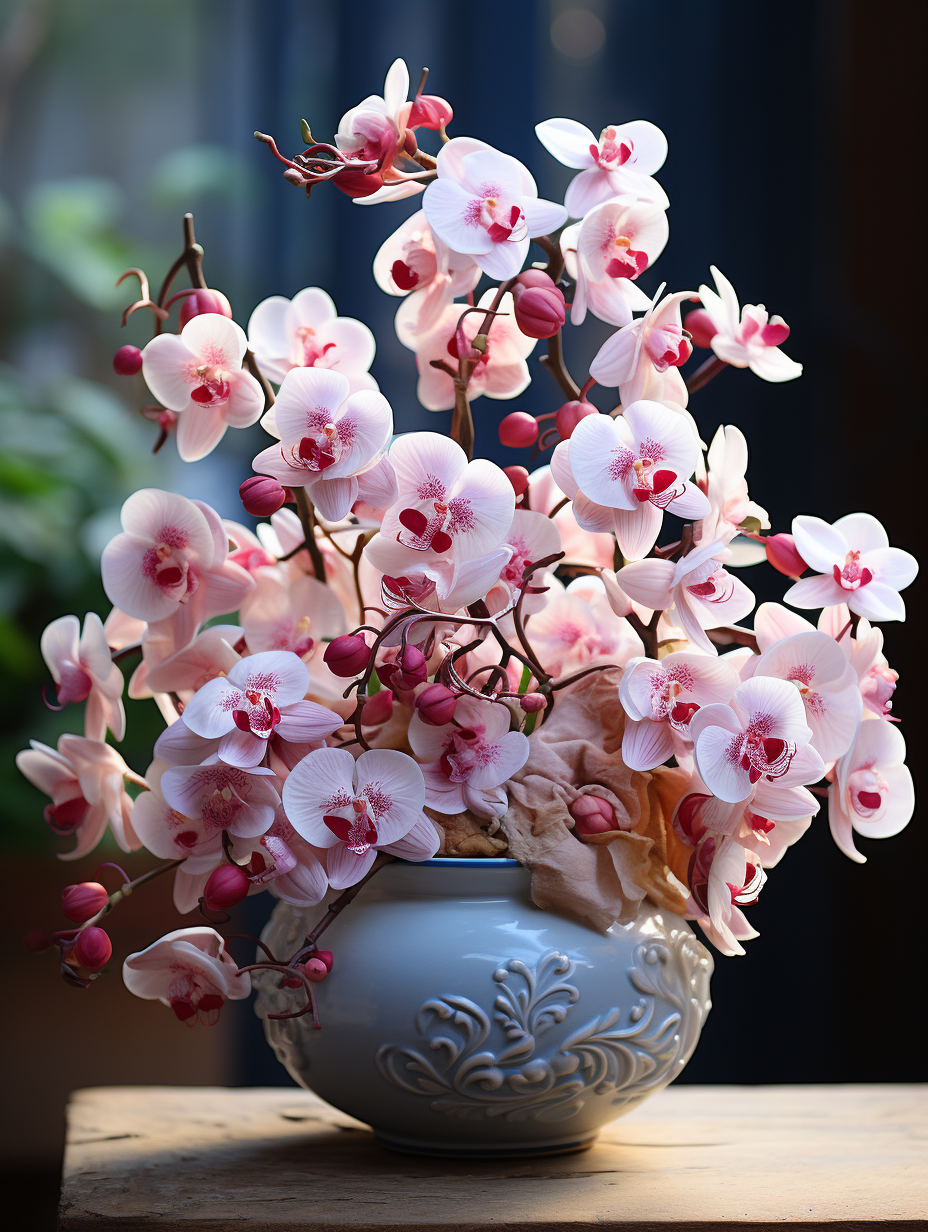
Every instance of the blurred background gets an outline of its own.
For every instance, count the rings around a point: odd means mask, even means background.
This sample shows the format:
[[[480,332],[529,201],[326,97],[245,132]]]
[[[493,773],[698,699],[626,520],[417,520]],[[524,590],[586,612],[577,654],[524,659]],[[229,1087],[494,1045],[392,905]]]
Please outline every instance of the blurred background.
[[[61,886],[97,867],[96,855],[76,866],[60,865],[39,796],[16,772],[11,759],[32,737],[51,745],[79,716],[47,712],[39,694],[48,677],[37,648],[41,629],[59,614],[107,611],[97,563],[127,493],[148,483],[207,500],[225,516],[245,521],[236,492],[265,436],[259,428],[228,434],[219,451],[191,467],[178,463],[172,442],[152,458],[156,428],[137,414],[147,397],[140,378],[116,378],[110,360],[119,344],[146,342],[150,323],[142,312],[117,328],[135,285],[113,286],[128,265],[144,266],[156,286],[181,246],[181,215],[192,209],[210,283],[228,294],[240,324],[263,297],[322,285],[343,314],[365,320],[379,340],[373,372],[393,406],[398,430],[447,428],[448,415],[426,413],[416,402],[414,359],[394,338],[394,302],[374,285],[369,266],[380,243],[415,206],[415,201],[364,209],[323,185],[307,202],[252,132],[272,132],[286,153],[300,149],[299,117],[324,141],[348,107],[381,88],[389,63],[403,54],[414,85],[427,63],[430,89],[454,107],[453,135],[477,135],[524,161],[547,198],[560,199],[570,176],[534,139],[536,121],[566,114],[598,131],[606,124],[647,117],[667,133],[671,153],[659,177],[670,198],[671,242],[643,286],[697,287],[717,263],[746,302],[763,302],[792,326],[787,352],[806,366],[801,381],[778,387],[731,369],[690,404],[707,441],[721,422],[738,423],[751,444],[750,491],[782,531],[796,511],[830,520],[864,506],[887,526],[892,542],[918,554],[921,452],[915,434],[924,414],[921,324],[926,249],[921,212],[924,151],[913,116],[924,113],[924,5],[885,6],[878,22],[863,0],[782,0],[774,9],[727,0],[655,6],[616,0],[516,0],[469,22],[453,0],[138,0],[0,0],[0,666],[4,681],[2,776],[6,980],[4,1164],[52,1218],[67,1091],[99,1083],[285,1084],[247,1004],[229,1005],[217,1029],[187,1031],[163,1009],[131,998],[117,978],[120,960],[174,925],[167,883],[135,897],[114,917],[112,974],[82,993],[58,981],[53,956],[25,954],[19,938],[28,927],[59,927]],[[920,891],[927,846],[919,819],[891,843],[860,843],[870,862],[856,867],[836,850],[823,816],[772,877],[750,920],[762,931],[744,959],[718,961],[709,1025],[682,1081],[720,1083],[902,1081],[926,1078],[925,1058],[905,1041],[921,1019]],[[911,589],[907,627],[885,625],[888,659],[903,675],[895,698],[914,772],[922,761],[915,640],[923,607]],[[534,357],[532,387],[512,403],[476,401],[478,449],[502,461],[494,427],[510,409],[555,410],[562,398]],[[143,774],[160,724],[153,703],[132,703],[124,755]],[[610,330],[593,319],[567,343],[568,366],[579,377]],[[761,600],[781,597],[784,580],[762,565],[745,577]],[[249,902],[238,925],[257,933],[271,902]]]

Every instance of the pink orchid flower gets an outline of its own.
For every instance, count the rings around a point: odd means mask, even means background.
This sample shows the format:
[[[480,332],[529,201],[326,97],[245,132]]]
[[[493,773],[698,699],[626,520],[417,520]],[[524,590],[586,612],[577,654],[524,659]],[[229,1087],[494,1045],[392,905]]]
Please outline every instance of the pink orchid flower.
[[[556,230],[567,220],[565,207],[538,198],[535,182],[525,167],[515,159],[471,138],[455,138],[443,145],[436,162],[437,179],[428,185],[423,197],[423,208],[432,231],[453,251],[470,255],[485,273],[497,280],[512,278],[520,271],[528,253],[530,238]]]
[[[700,842],[691,861],[690,872],[692,912],[687,910],[687,918],[695,918],[711,942],[722,953],[729,956],[745,954],[741,941],[756,938],[759,934],[748,922],[740,907],[754,903],[766,879],[758,858],[733,839],[707,834]]]
[[[566,118],[556,118],[538,124],[534,130],[542,144],[561,164],[581,170],[566,190],[565,205],[571,218],[582,218],[597,205],[615,198],[628,202],[639,200],[658,202],[666,209],[669,204],[664,192],[652,177],[664,163],[667,153],[667,141],[661,130],[649,122],[638,120],[604,128],[598,140],[590,129],[576,121]]]
[[[256,378],[241,368],[248,345],[244,331],[235,322],[217,313],[203,313],[192,318],[184,327],[180,335],[161,334],[152,339],[143,350],[142,374],[150,390],[163,405],[178,414],[177,437],[178,452],[183,461],[192,462],[207,456],[224,436],[227,427],[245,428],[257,422],[264,408],[264,394]]]
[[[125,734],[125,714],[122,701],[124,682],[122,673],[112,659],[103,624],[95,613],[87,613],[82,634],[78,617],[71,615],[62,617],[49,624],[41,636],[40,649],[54,681],[59,709],[70,702],[86,701],[84,724],[86,738],[103,742],[108,727],[116,740],[122,740]]]
[[[757,375],[768,381],[779,382],[794,379],[802,373],[802,365],[788,358],[779,348],[789,335],[789,328],[780,316],[769,317],[763,305],[746,305],[741,310],[733,286],[713,265],[710,269],[716,284],[718,294],[702,284],[699,289],[699,296],[717,332],[712,336],[710,345],[718,358],[735,367],[748,367]]]
[[[171,766],[164,769],[160,781],[160,789],[166,805],[183,819],[179,829],[173,829],[170,836],[175,859],[179,849],[195,856],[207,854],[221,838],[223,830],[239,838],[254,838],[265,833],[273,823],[280,799],[275,787],[276,779],[273,771],[263,767],[242,768],[217,759],[198,766]]]
[[[686,518],[700,518],[710,510],[705,495],[689,480],[699,459],[699,447],[689,425],[679,414],[656,402],[640,401],[627,407],[622,416],[590,415],[580,421],[567,443],[566,458],[561,453],[554,474],[557,482],[573,500],[575,516],[587,529],[601,531],[608,527],[602,511],[610,512],[617,540],[626,559],[637,560],[649,553],[660,532],[664,510]]]
[[[665,209],[660,204],[643,201],[625,204],[619,201],[609,201],[592,209],[580,223],[563,229],[560,242],[568,274],[576,280],[576,286],[570,314],[572,324],[581,325],[588,309],[599,319],[618,326],[629,326],[634,311],[650,308],[651,302],[635,281],[662,252],[670,235]],[[685,350],[681,363],[691,352],[680,331],[676,351]]]
[[[695,845],[707,831],[719,837],[732,837],[748,850],[760,853],[764,869],[772,867],[780,861],[788,848],[803,835],[820,809],[819,802],[806,788],[797,786],[787,787],[759,779],[747,800],[732,803],[715,799],[694,770],[688,795],[679,802],[674,817],[674,827],[677,834],[684,842]]]
[[[706,493],[711,507],[710,513],[695,527],[698,543],[716,541],[726,545],[737,535],[742,524],[749,518],[756,519],[761,529],[769,529],[770,524],[767,512],[749,498],[746,477],[748,458],[747,442],[739,429],[732,425],[719,427],[710,445],[707,456],[708,469]]]
[[[434,235],[426,220],[424,211],[420,210],[407,219],[382,245],[374,259],[373,274],[378,286],[387,294],[407,297],[396,313],[396,334],[404,345],[415,351],[418,338],[435,328],[449,302],[475,289],[482,273],[471,257],[453,252]]]
[[[911,773],[904,764],[906,750],[905,741],[897,727],[885,720],[867,718],[860,726],[854,746],[837,762],[828,795],[828,811],[831,833],[839,848],[854,861],[864,863],[866,858],[856,849],[853,836],[854,831],[866,838],[884,838],[894,836],[906,827],[914,812],[914,788]]]
[[[244,867],[256,888],[267,888],[276,897],[297,906],[305,907],[320,902],[327,892],[329,885],[325,867],[326,851],[307,842],[291,826],[281,807],[273,824],[265,834],[250,843],[250,860],[244,842],[233,845],[233,858]]]
[[[61,860],[76,860],[96,848],[109,827],[118,846],[124,852],[136,850],[142,845],[129,820],[133,802],[125,789],[125,776],[131,772],[120,754],[109,744],[71,734],[64,734],[58,739],[58,752],[36,741],[30,741],[30,748],[16,755],[16,764],[21,773],[35,786],[52,798],[44,813],[45,821],[57,835],[76,835],[76,846],[71,852],[58,854]]]
[[[802,515],[793,520],[792,531],[800,555],[818,575],[797,581],[785,594],[784,601],[800,609],[846,604],[851,611],[872,620],[905,620],[905,605],[899,593],[913,582],[918,572],[918,563],[910,553],[889,546],[888,535],[875,517],[865,513],[848,514],[831,525],[818,518]]]
[[[439,726],[427,724],[415,713],[409,723],[409,743],[415,755],[423,764],[426,805],[443,814],[456,814],[468,809],[481,818],[501,817],[508,809],[508,796],[504,785],[529,757],[529,740],[524,734],[510,730],[510,710],[501,703],[479,700],[466,695],[459,698],[452,723]]]
[[[543,513],[517,508],[503,544],[511,549],[512,555],[500,571],[498,583],[485,593],[486,603],[491,613],[502,609],[518,598],[525,570],[529,565],[561,552],[561,537],[557,525]],[[528,615],[540,610],[546,602],[545,595],[528,593],[523,603],[522,611]],[[550,579],[553,566],[545,571],[538,571],[531,576],[529,584],[532,588],[545,587]]]
[[[601,386],[618,387],[622,404],[626,406],[643,399],[673,404],[682,408],[688,404],[688,391],[678,368],[692,355],[691,345],[684,336],[680,310],[681,303],[693,296],[692,292],[677,292],[660,299],[665,284],[661,285],[653,300],[647,302],[645,316],[634,322],[613,322],[623,325],[600,349],[590,366],[590,373]]]
[[[101,567],[103,587],[111,601],[127,615],[160,626],[147,632],[156,636],[169,636],[177,649],[191,642],[200,624],[210,617],[236,610],[255,585],[248,573],[227,559],[228,541],[219,516],[206,504],[156,489],[143,489],[133,494],[124,504],[120,515],[124,533],[117,535],[102,552]]]
[[[397,502],[385,514],[381,533],[385,539],[394,539],[407,550],[410,561],[420,560],[428,565],[448,555],[457,566],[480,559],[501,546],[511,526],[516,499],[509,479],[499,467],[485,459],[469,461],[460,445],[437,433],[417,432],[398,437],[388,454],[395,473],[398,490]]]
[[[412,832],[423,839],[416,853],[403,856],[416,861],[431,858],[438,846],[438,835],[424,816],[425,786],[421,769],[411,757],[396,750],[378,749],[363,752],[357,760],[345,749],[326,748],[310,753],[290,773],[283,788],[284,809],[295,830],[313,845],[326,848],[328,877],[333,888],[342,889],[359,881],[372,866],[378,850],[392,851],[394,845],[406,837],[411,851],[415,845]]]
[[[728,703],[703,706],[690,720],[690,735],[694,742],[696,763],[701,777],[713,795],[731,803],[747,799],[760,779],[786,787],[814,782],[824,774],[824,762],[811,746],[812,732],[808,726],[802,698],[792,683],[781,679],[756,676],[737,685]]]
[[[633,658],[625,666],[619,692],[619,699],[627,717],[623,735],[622,759],[631,770],[651,771],[677,753],[688,753],[691,747],[689,728],[691,718],[703,705],[728,702],[740,681],[732,666],[721,659],[687,652],[667,654],[660,662],[647,658]]]
[[[234,625],[213,625],[199,633],[191,644],[158,663],[148,671],[145,680],[147,693],[176,693],[186,705],[195,692],[212,679],[226,674],[240,661],[241,655],[234,649],[243,636],[243,627]]]
[[[218,755],[233,766],[248,768],[259,765],[266,755],[270,738],[275,735],[285,741],[304,743],[321,742],[343,724],[340,716],[316,703],[304,700],[310,681],[309,669],[299,656],[291,652],[268,651],[249,656],[234,666],[227,676],[210,681],[195,694],[184,710],[183,722],[195,735],[210,739],[220,738]]]
[[[193,927],[169,933],[142,951],[130,955],[123,965],[123,980],[128,990],[142,999],[159,1000],[174,1011],[178,1018],[189,1026],[197,1024],[215,1025],[226,999],[242,1000],[251,994],[250,974],[240,974],[237,965],[224,948],[224,940],[213,928]]]
[[[275,428],[281,442],[264,450],[252,461],[256,472],[270,475],[286,487],[303,487],[323,517],[334,522],[345,516],[359,496],[364,496],[363,478],[380,459],[393,431],[392,410],[382,394],[368,390],[350,395],[348,378],[341,373],[320,368],[294,368],[283,379],[274,408]]]
[[[585,565],[595,568],[611,568],[614,557],[614,540],[611,533],[593,533],[581,527],[573,515],[571,505],[562,503],[565,494],[556,483],[550,464],[531,472],[528,492],[531,509],[546,515],[558,529],[561,540],[561,549],[565,554],[563,564]],[[560,505],[558,512],[552,512]]]
[[[258,579],[255,594],[243,618],[245,640],[251,654],[269,651],[289,651],[304,659],[318,649],[319,645],[349,631],[341,602],[331,588],[315,578],[304,575],[289,582],[269,571]]]
[[[796,634],[776,642],[764,651],[759,658],[752,656],[750,661],[753,677],[775,677],[793,683],[799,693],[806,711],[806,721],[812,732],[811,746],[826,761],[833,761],[844,754],[854,741],[862,713],[862,701],[856,673],[838,643],[825,632],[811,631]]]
[[[338,148],[355,159],[374,161],[381,165],[390,165],[402,147],[412,103],[408,101],[409,83],[408,69],[404,60],[398,58],[392,64],[386,75],[383,96],[368,96],[344,114],[339,123],[335,141]]]
[[[603,583],[597,578],[578,578],[565,590],[559,591],[553,582],[544,608],[529,618],[529,636],[533,647],[548,671],[556,679],[597,663],[613,663],[623,666],[644,651],[641,641],[626,620],[617,618],[611,607]]]
[[[341,372],[349,382],[349,394],[363,390],[378,390],[378,384],[368,371],[374,358],[376,346],[374,336],[366,325],[352,318],[338,316],[332,298],[320,288],[305,288],[290,300],[280,296],[273,296],[259,303],[252,313],[248,325],[248,342],[263,373],[271,380],[280,383],[293,368],[316,367]],[[274,416],[273,406],[267,415]]]
[[[516,326],[511,293],[507,292],[501,300],[497,316],[493,318],[487,332],[487,346],[473,367],[467,394],[471,400],[482,395],[495,399],[507,400],[515,397],[526,389],[531,380],[526,360],[538,341],[525,335]],[[416,362],[419,375],[417,397],[427,410],[447,410],[454,406],[454,379],[441,369],[433,367],[431,361],[440,359],[454,366],[458,356],[458,324],[465,309],[462,305],[451,304],[446,308],[431,331],[416,341]],[[484,317],[477,311],[464,317],[461,329],[465,342],[469,345],[482,327]],[[479,308],[489,308],[495,296],[491,288],[480,300]]]
[[[693,646],[709,654],[717,654],[717,649],[704,631],[733,624],[751,612],[755,602],[753,592],[724,568],[731,555],[718,541],[695,548],[677,562],[653,559],[637,561],[622,568],[616,574],[618,584],[632,600],[652,610],[668,611],[672,606],[680,626]]]

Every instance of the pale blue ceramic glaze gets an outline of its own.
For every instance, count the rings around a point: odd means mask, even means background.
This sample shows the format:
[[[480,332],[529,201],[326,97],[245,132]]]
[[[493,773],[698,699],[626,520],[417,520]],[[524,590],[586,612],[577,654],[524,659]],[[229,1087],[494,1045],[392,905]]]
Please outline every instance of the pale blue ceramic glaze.
[[[691,1055],[709,1006],[708,983],[713,961],[683,919],[645,904],[634,922],[603,934],[531,903],[529,873],[514,860],[436,859],[419,864],[396,863],[383,868],[327,930],[323,944],[335,954],[333,972],[316,987],[322,1030],[313,1031],[310,1017],[265,1022],[266,1037],[294,1079],[342,1110],[370,1124],[384,1145],[418,1152],[471,1155],[554,1153],[588,1146],[598,1129],[674,1079]],[[280,903],[262,937],[276,955],[290,955],[322,912],[322,905],[305,911]],[[275,988],[279,978],[262,973],[256,978],[258,1015],[290,1009],[303,994]]]

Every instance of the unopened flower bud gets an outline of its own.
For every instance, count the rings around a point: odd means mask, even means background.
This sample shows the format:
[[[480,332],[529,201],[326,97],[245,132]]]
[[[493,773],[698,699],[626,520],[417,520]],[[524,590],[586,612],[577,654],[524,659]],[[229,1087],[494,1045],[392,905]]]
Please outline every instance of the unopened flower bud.
[[[691,335],[693,344],[697,347],[704,349],[709,349],[711,345],[711,339],[718,332],[706,310],[701,307],[688,313],[683,323],[685,328]]]
[[[521,332],[528,337],[543,339],[553,337],[564,325],[566,310],[564,296],[546,273],[533,270],[521,275],[513,288],[513,305],[516,322]]]
[[[120,375],[127,376],[136,374],[141,370],[143,361],[141,349],[132,345],[124,345],[117,350],[113,358],[113,367],[115,372]]]
[[[105,966],[112,954],[112,944],[104,929],[97,927],[90,927],[83,930],[77,935],[74,946],[74,955],[79,965],[92,971],[98,970]]]
[[[109,902],[109,894],[103,885],[97,882],[84,882],[67,886],[62,892],[62,909],[66,918],[76,923],[83,923],[98,913]]]
[[[615,831],[619,828],[616,819],[614,807],[607,801],[593,794],[584,794],[576,798],[567,809],[575,823],[574,834],[581,839]]]
[[[428,686],[417,695],[415,702],[416,708],[423,721],[432,725],[441,726],[450,722],[453,718],[458,699],[456,695],[444,685],[436,682]]]
[[[589,415],[598,413],[597,408],[591,403],[585,400],[571,400],[560,407],[555,416],[555,426],[562,441],[569,439],[580,420]]]
[[[777,570],[790,578],[797,579],[808,567],[807,563],[801,557],[796,547],[794,537],[787,533],[780,533],[775,535],[767,537],[764,542],[768,562]]]
[[[323,656],[324,661],[334,675],[345,678],[357,675],[366,669],[370,660],[370,650],[363,638],[358,633],[338,636],[328,644]]]
[[[263,475],[254,475],[243,482],[239,488],[239,495],[246,512],[257,517],[269,517],[283,506],[287,498],[287,490],[274,479]]]
[[[453,117],[452,109],[446,100],[438,96],[420,94],[413,101],[407,123],[407,129],[422,127],[436,131],[450,123]]]
[[[498,433],[501,444],[509,448],[527,448],[535,444],[539,435],[539,428],[536,418],[525,412],[517,411],[509,414],[500,423]]]
[[[524,695],[520,697],[520,706],[523,711],[528,714],[537,713],[547,708],[547,700],[542,694],[533,692]]]
[[[526,468],[521,466],[510,466],[503,469],[512,486],[517,497],[521,496],[527,489],[529,485],[529,474]]]
[[[383,682],[395,691],[410,692],[427,679],[428,672],[426,659],[422,652],[415,646],[408,645],[401,648],[394,662],[382,665],[378,670],[378,674]]]
[[[379,725],[387,721],[392,715],[394,702],[392,690],[382,688],[365,702],[361,712],[361,723],[368,726]]]
[[[179,326],[181,331],[187,323],[196,316],[204,314],[217,314],[229,318],[233,316],[230,302],[221,292],[206,288],[194,288],[191,294],[185,296],[181,303],[179,311]]]
[[[324,963],[328,971],[331,971],[334,961],[334,954],[330,951],[316,950],[313,957]]]
[[[327,976],[329,968],[318,956],[313,956],[306,960],[302,965],[304,971],[308,979],[313,982],[319,982]]]
[[[223,863],[212,872],[206,883],[203,895],[204,905],[209,909],[215,911],[225,911],[241,902],[247,895],[251,884],[248,876],[242,868],[233,864]]]
[[[350,168],[345,168],[334,175],[331,181],[336,187],[348,196],[354,198],[369,196],[376,192],[383,187],[383,179],[379,171],[369,174]]]

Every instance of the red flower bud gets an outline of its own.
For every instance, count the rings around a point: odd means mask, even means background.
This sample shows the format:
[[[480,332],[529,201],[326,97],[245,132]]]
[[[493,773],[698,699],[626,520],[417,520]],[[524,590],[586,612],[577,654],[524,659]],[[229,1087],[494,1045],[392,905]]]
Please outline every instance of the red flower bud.
[[[385,722],[391,717],[393,710],[393,694],[391,690],[382,688],[365,702],[361,714],[361,723],[370,726],[379,725]]]
[[[261,475],[255,475],[244,481],[239,487],[239,495],[246,512],[257,517],[268,517],[280,509],[287,500],[287,490],[273,478]]]
[[[513,288],[513,302],[515,319],[520,331],[528,337],[543,339],[553,337],[564,325],[566,310],[564,296],[549,277],[541,271],[530,271],[546,279],[546,284],[535,280],[528,285],[519,280]]]
[[[691,334],[693,344],[697,347],[704,349],[709,349],[711,345],[711,339],[718,332],[706,310],[701,307],[688,313],[683,323],[686,330]]]
[[[608,801],[591,794],[585,794],[576,798],[567,810],[575,821],[574,832],[577,837],[584,838],[618,830],[614,808]]]
[[[516,280],[516,285],[523,288],[537,287],[550,289],[556,285],[550,277],[544,270],[531,268],[520,273]]]
[[[585,400],[572,400],[562,405],[557,412],[555,418],[555,427],[562,440],[568,440],[579,421],[589,415],[598,413],[597,408],[591,403]]]
[[[335,957],[331,951],[316,950],[313,957],[324,963],[328,971],[331,971]]]
[[[523,695],[520,699],[520,706],[523,711],[528,714],[537,713],[547,708],[547,701],[543,694],[533,692]]]
[[[367,174],[352,168],[347,168],[334,174],[331,181],[336,187],[348,196],[354,198],[369,196],[378,191],[383,185],[382,175],[378,172]]]
[[[498,430],[500,442],[507,448],[527,448],[535,444],[539,435],[539,427],[536,419],[528,413],[516,411],[509,414],[501,422]]]
[[[427,679],[427,661],[421,651],[415,646],[408,645],[400,649],[394,662],[383,664],[378,670],[378,675],[383,683],[393,690],[403,692],[410,692]]]
[[[67,886],[62,892],[62,908],[66,918],[76,923],[83,923],[98,913],[108,902],[109,894],[103,885],[97,882],[85,882]]]
[[[302,965],[304,971],[308,979],[313,982],[318,982],[322,980],[327,976],[329,968],[318,956],[313,956],[306,960]]]
[[[776,569],[790,578],[797,579],[809,567],[799,554],[792,535],[787,533],[782,533],[765,538],[764,543],[768,562]]]
[[[244,869],[236,865],[225,863],[215,869],[207,880],[203,893],[204,905],[209,909],[215,911],[225,911],[241,902],[247,895],[251,883]]]
[[[116,373],[124,376],[133,375],[139,372],[142,366],[142,352],[138,347],[131,345],[124,345],[117,350],[113,358],[113,368]]]
[[[194,288],[192,292],[183,298],[179,311],[179,327],[181,331],[187,323],[196,316],[209,313],[221,315],[228,318],[232,317],[232,309],[228,300],[220,291],[204,288]]]
[[[441,726],[450,722],[453,718],[458,698],[450,689],[439,683],[433,683],[425,688],[417,695],[415,704],[419,714],[423,721],[432,725]]]
[[[370,650],[363,638],[357,634],[339,636],[329,643],[323,655],[324,661],[334,675],[345,678],[357,675],[366,669],[370,660]]]
[[[510,466],[503,469],[512,486],[517,497],[521,496],[527,490],[529,483],[529,474],[526,468],[521,466]]]
[[[76,938],[74,948],[74,955],[79,965],[93,971],[99,970],[106,965],[112,955],[112,944],[104,929],[97,927],[90,927],[79,932]]]
[[[439,96],[421,94],[414,99],[407,124],[407,129],[414,129],[421,126],[438,132],[442,125],[447,126],[453,118],[452,108],[447,101]]]

